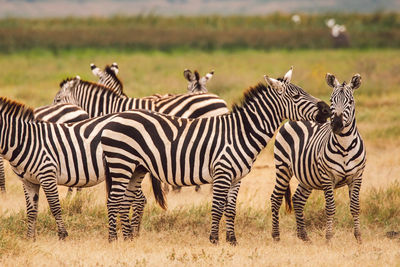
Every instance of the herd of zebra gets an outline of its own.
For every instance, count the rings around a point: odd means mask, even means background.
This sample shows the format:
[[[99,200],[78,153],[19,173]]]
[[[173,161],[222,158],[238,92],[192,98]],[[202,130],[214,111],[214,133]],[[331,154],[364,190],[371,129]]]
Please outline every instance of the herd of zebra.
[[[305,228],[303,209],[307,199],[314,188],[325,192],[327,224],[326,238],[331,239],[335,206],[332,190],[348,184],[350,199],[350,208],[354,221],[354,234],[357,241],[361,241],[359,221],[359,193],[365,162],[365,148],[355,123],[355,107],[353,93],[361,84],[361,75],[355,74],[350,82],[339,83],[335,76],[327,74],[326,81],[333,89],[330,106],[291,83],[293,67],[282,78],[274,79],[264,75],[265,82],[252,86],[245,92],[242,102],[233,106],[230,112],[224,100],[213,94],[207,93],[206,84],[212,77],[213,71],[201,78],[198,72],[184,71],[184,76],[188,81],[188,92],[181,94],[154,95],[141,98],[129,98],[123,91],[123,85],[117,76],[119,69],[115,62],[102,70],[91,63],[92,72],[100,79],[96,83],[82,80],[79,76],[62,81],[52,104],[34,109],[4,97],[0,97],[0,155],[10,163],[12,169],[22,180],[26,202],[28,223],[27,237],[35,239],[38,208],[39,188],[42,187],[57,225],[59,238],[63,239],[68,235],[62,219],[57,185],[80,188],[94,186],[106,180],[109,233],[109,242],[117,239],[116,225],[118,215],[121,221],[123,237],[128,240],[138,235],[146,200],[141,188],[142,179],[149,173],[156,201],[162,208],[166,208],[165,194],[160,182],[178,187],[207,184],[212,184],[211,230],[209,238],[212,243],[218,243],[220,219],[225,215],[226,221],[226,241],[233,245],[237,244],[234,227],[236,211],[236,201],[242,178],[248,174],[258,155],[275,133],[284,120],[289,119],[280,129],[276,137],[274,154],[276,167],[276,185],[271,197],[272,219],[272,238],[279,241],[279,210],[284,196],[288,209],[294,208],[296,217],[298,238],[308,240]],[[289,183],[293,175],[300,181],[292,202]],[[4,166],[0,160],[0,189],[5,191]],[[131,207],[134,214],[129,218]]]

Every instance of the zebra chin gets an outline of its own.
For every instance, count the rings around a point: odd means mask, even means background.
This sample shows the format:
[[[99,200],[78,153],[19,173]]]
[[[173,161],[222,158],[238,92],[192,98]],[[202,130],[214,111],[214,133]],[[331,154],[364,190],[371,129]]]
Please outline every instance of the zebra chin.
[[[324,123],[328,120],[327,119],[331,117],[331,113],[330,106],[323,101],[319,101],[317,104],[318,112],[315,118],[315,122],[316,121],[319,123]]]

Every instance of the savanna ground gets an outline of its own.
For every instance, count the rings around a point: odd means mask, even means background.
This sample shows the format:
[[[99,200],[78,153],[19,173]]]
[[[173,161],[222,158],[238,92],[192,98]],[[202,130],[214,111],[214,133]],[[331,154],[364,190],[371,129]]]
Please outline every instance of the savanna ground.
[[[251,265],[278,266],[282,265],[373,266],[391,265],[400,266],[400,240],[386,238],[386,231],[400,231],[400,101],[399,50],[374,50],[264,51],[246,50],[228,52],[221,50],[210,52],[187,50],[168,52],[122,52],[114,50],[73,50],[51,53],[41,49],[0,55],[0,95],[21,101],[33,107],[50,104],[62,79],[79,74],[82,79],[95,80],[90,72],[89,63],[93,62],[102,68],[106,63],[118,62],[127,95],[140,97],[156,93],[180,93],[187,89],[182,73],[185,68],[196,69],[203,73],[215,68],[215,74],[208,87],[209,91],[219,95],[230,103],[238,101],[246,88],[263,80],[264,73],[274,77],[282,76],[293,64],[294,70],[292,81],[314,95],[328,102],[331,89],[324,83],[325,72],[335,73],[340,81],[349,80],[357,71],[362,77],[362,87],[355,92],[358,127],[366,142],[367,162],[361,194],[361,222],[363,243],[359,246],[353,237],[351,216],[349,211],[347,188],[337,189],[335,197],[337,205],[335,236],[330,243],[326,243],[324,236],[324,200],[322,192],[313,192],[306,206],[305,214],[312,243],[306,244],[296,238],[294,215],[281,210],[281,241],[275,244],[270,236],[271,228],[270,195],[274,185],[274,169],[271,142],[258,158],[251,173],[243,180],[238,199],[236,230],[239,246],[233,247],[226,244],[223,223],[220,233],[220,244],[216,246],[209,244],[211,195],[208,185],[202,187],[201,192],[195,193],[193,188],[184,188],[181,193],[168,193],[168,210],[164,211],[156,206],[147,179],[143,186],[148,202],[144,215],[140,237],[132,241],[119,240],[111,245],[107,240],[107,222],[104,184],[85,190],[79,195],[67,196],[66,188],[60,187],[64,219],[69,233],[67,241],[58,241],[55,222],[49,211],[48,205],[42,192],[40,198],[36,243],[25,239],[26,226],[25,203],[21,183],[6,163],[7,193],[0,196],[0,265],[7,266],[52,265],[128,265]],[[292,188],[297,183],[292,179]]]

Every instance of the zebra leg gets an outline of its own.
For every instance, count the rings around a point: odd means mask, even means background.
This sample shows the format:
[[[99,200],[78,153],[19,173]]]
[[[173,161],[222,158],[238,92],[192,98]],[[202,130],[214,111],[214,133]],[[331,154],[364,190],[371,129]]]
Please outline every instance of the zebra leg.
[[[39,190],[40,186],[38,184],[34,184],[24,180],[23,182],[23,186],[26,203],[27,213],[28,223],[27,238],[32,239],[35,241],[36,233],[36,223],[38,210]]]
[[[351,185],[349,185],[350,208],[351,213],[353,217],[354,225],[354,235],[358,243],[362,242],[361,238],[360,225],[359,216],[360,210],[359,197],[359,193],[361,186],[361,179],[357,179],[356,181],[355,179]]]
[[[238,192],[240,188],[241,181],[239,181],[235,184],[231,186],[228,192],[227,201],[227,203],[224,212],[226,219],[226,226],[227,230],[226,235],[226,241],[230,243],[232,245],[237,245],[237,242],[234,230],[234,222],[236,214],[236,203]]]
[[[324,188],[324,192],[326,204],[325,208],[327,221],[326,230],[326,239],[329,241],[333,236],[333,221],[335,213],[335,212],[334,191],[333,186],[330,184],[323,187]]]
[[[68,197],[70,197],[72,195],[73,191],[73,187],[68,187],[67,196]]]
[[[116,224],[117,216],[120,210],[120,204],[122,200],[129,182],[130,182],[135,166],[132,170],[132,172],[128,172],[125,168],[123,172],[118,168],[119,164],[115,162],[115,168],[114,163],[110,163],[110,159],[106,159],[107,164],[109,168],[109,172],[108,183],[110,183],[109,188],[107,203],[108,214],[109,228],[109,242],[115,241],[117,239]]]
[[[4,192],[3,193],[6,191],[5,184],[5,178],[4,165],[4,161],[2,157],[0,157],[0,192]]]
[[[228,193],[230,188],[230,178],[222,175],[214,178],[212,187],[213,191],[212,210],[211,209],[212,222],[210,236],[209,238],[211,243],[218,244],[219,238],[219,223],[224,211],[227,200]]]
[[[68,235],[67,231],[66,231],[64,223],[62,219],[61,212],[61,207],[59,199],[58,189],[55,176],[53,173],[52,177],[46,176],[48,177],[43,177],[39,179],[41,185],[43,189],[50,207],[52,214],[55,218],[57,224],[58,230],[58,236],[60,240],[64,240]]]
[[[169,184],[167,183],[163,183],[163,191],[166,193],[170,192],[169,191]]]
[[[279,218],[279,212],[282,202],[283,197],[285,193],[289,186],[290,180],[292,176],[289,168],[285,166],[276,166],[276,181],[274,189],[270,199],[271,201],[272,223],[272,238],[276,241],[280,241]]]
[[[132,206],[133,210],[133,214],[131,222],[132,236],[133,237],[138,237],[140,232],[140,226],[144,210],[144,208],[147,203],[146,197],[144,195],[142,190],[137,190],[135,194],[135,197]]]
[[[305,229],[304,212],[304,207],[308,198],[310,195],[312,191],[299,184],[294,195],[292,199],[293,203],[293,207],[295,211],[296,222],[297,226],[297,236],[304,241],[309,241],[309,239],[307,233]]]
[[[136,197],[139,196],[143,196],[144,197],[143,193],[141,189],[141,183],[144,177],[145,172],[138,172],[136,171],[133,175],[126,189],[123,197],[120,203],[119,213],[122,224],[122,228],[123,236],[125,240],[130,239],[133,237],[130,219],[129,216],[130,207],[132,206],[135,214],[136,213],[137,213],[136,206],[137,206]],[[136,214],[134,216],[132,219],[135,217],[139,217],[140,220],[142,214]],[[144,207],[143,203],[141,203],[143,206],[140,211],[140,207],[138,212],[143,211]],[[140,202],[144,199],[139,199],[138,202]]]

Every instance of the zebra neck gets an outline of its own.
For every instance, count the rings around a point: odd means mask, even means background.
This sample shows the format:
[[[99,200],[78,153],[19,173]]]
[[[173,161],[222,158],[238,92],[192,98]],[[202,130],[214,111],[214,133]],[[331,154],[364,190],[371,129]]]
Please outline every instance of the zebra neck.
[[[23,147],[29,145],[30,142],[36,138],[32,138],[38,131],[39,125],[33,129],[30,122],[22,121],[11,117],[8,121],[7,125],[3,125],[1,133],[2,138],[1,143],[1,149],[0,154],[7,160],[11,163],[19,158],[20,153],[26,150]]]
[[[230,118],[230,122],[232,130],[231,136],[232,140],[236,140],[238,145],[251,151],[248,155],[254,157],[259,154],[262,149],[266,146],[268,141],[272,138],[274,134],[283,120],[281,117],[276,104],[273,104],[271,99],[261,96],[257,101],[245,102],[241,108],[234,109],[231,114]],[[270,108],[265,108],[267,106]]]
[[[349,151],[352,147],[354,144],[354,140],[359,138],[359,136],[355,118],[354,117],[351,124],[347,126],[343,129],[342,133],[338,134],[332,134],[333,145],[339,150],[342,151]]]

